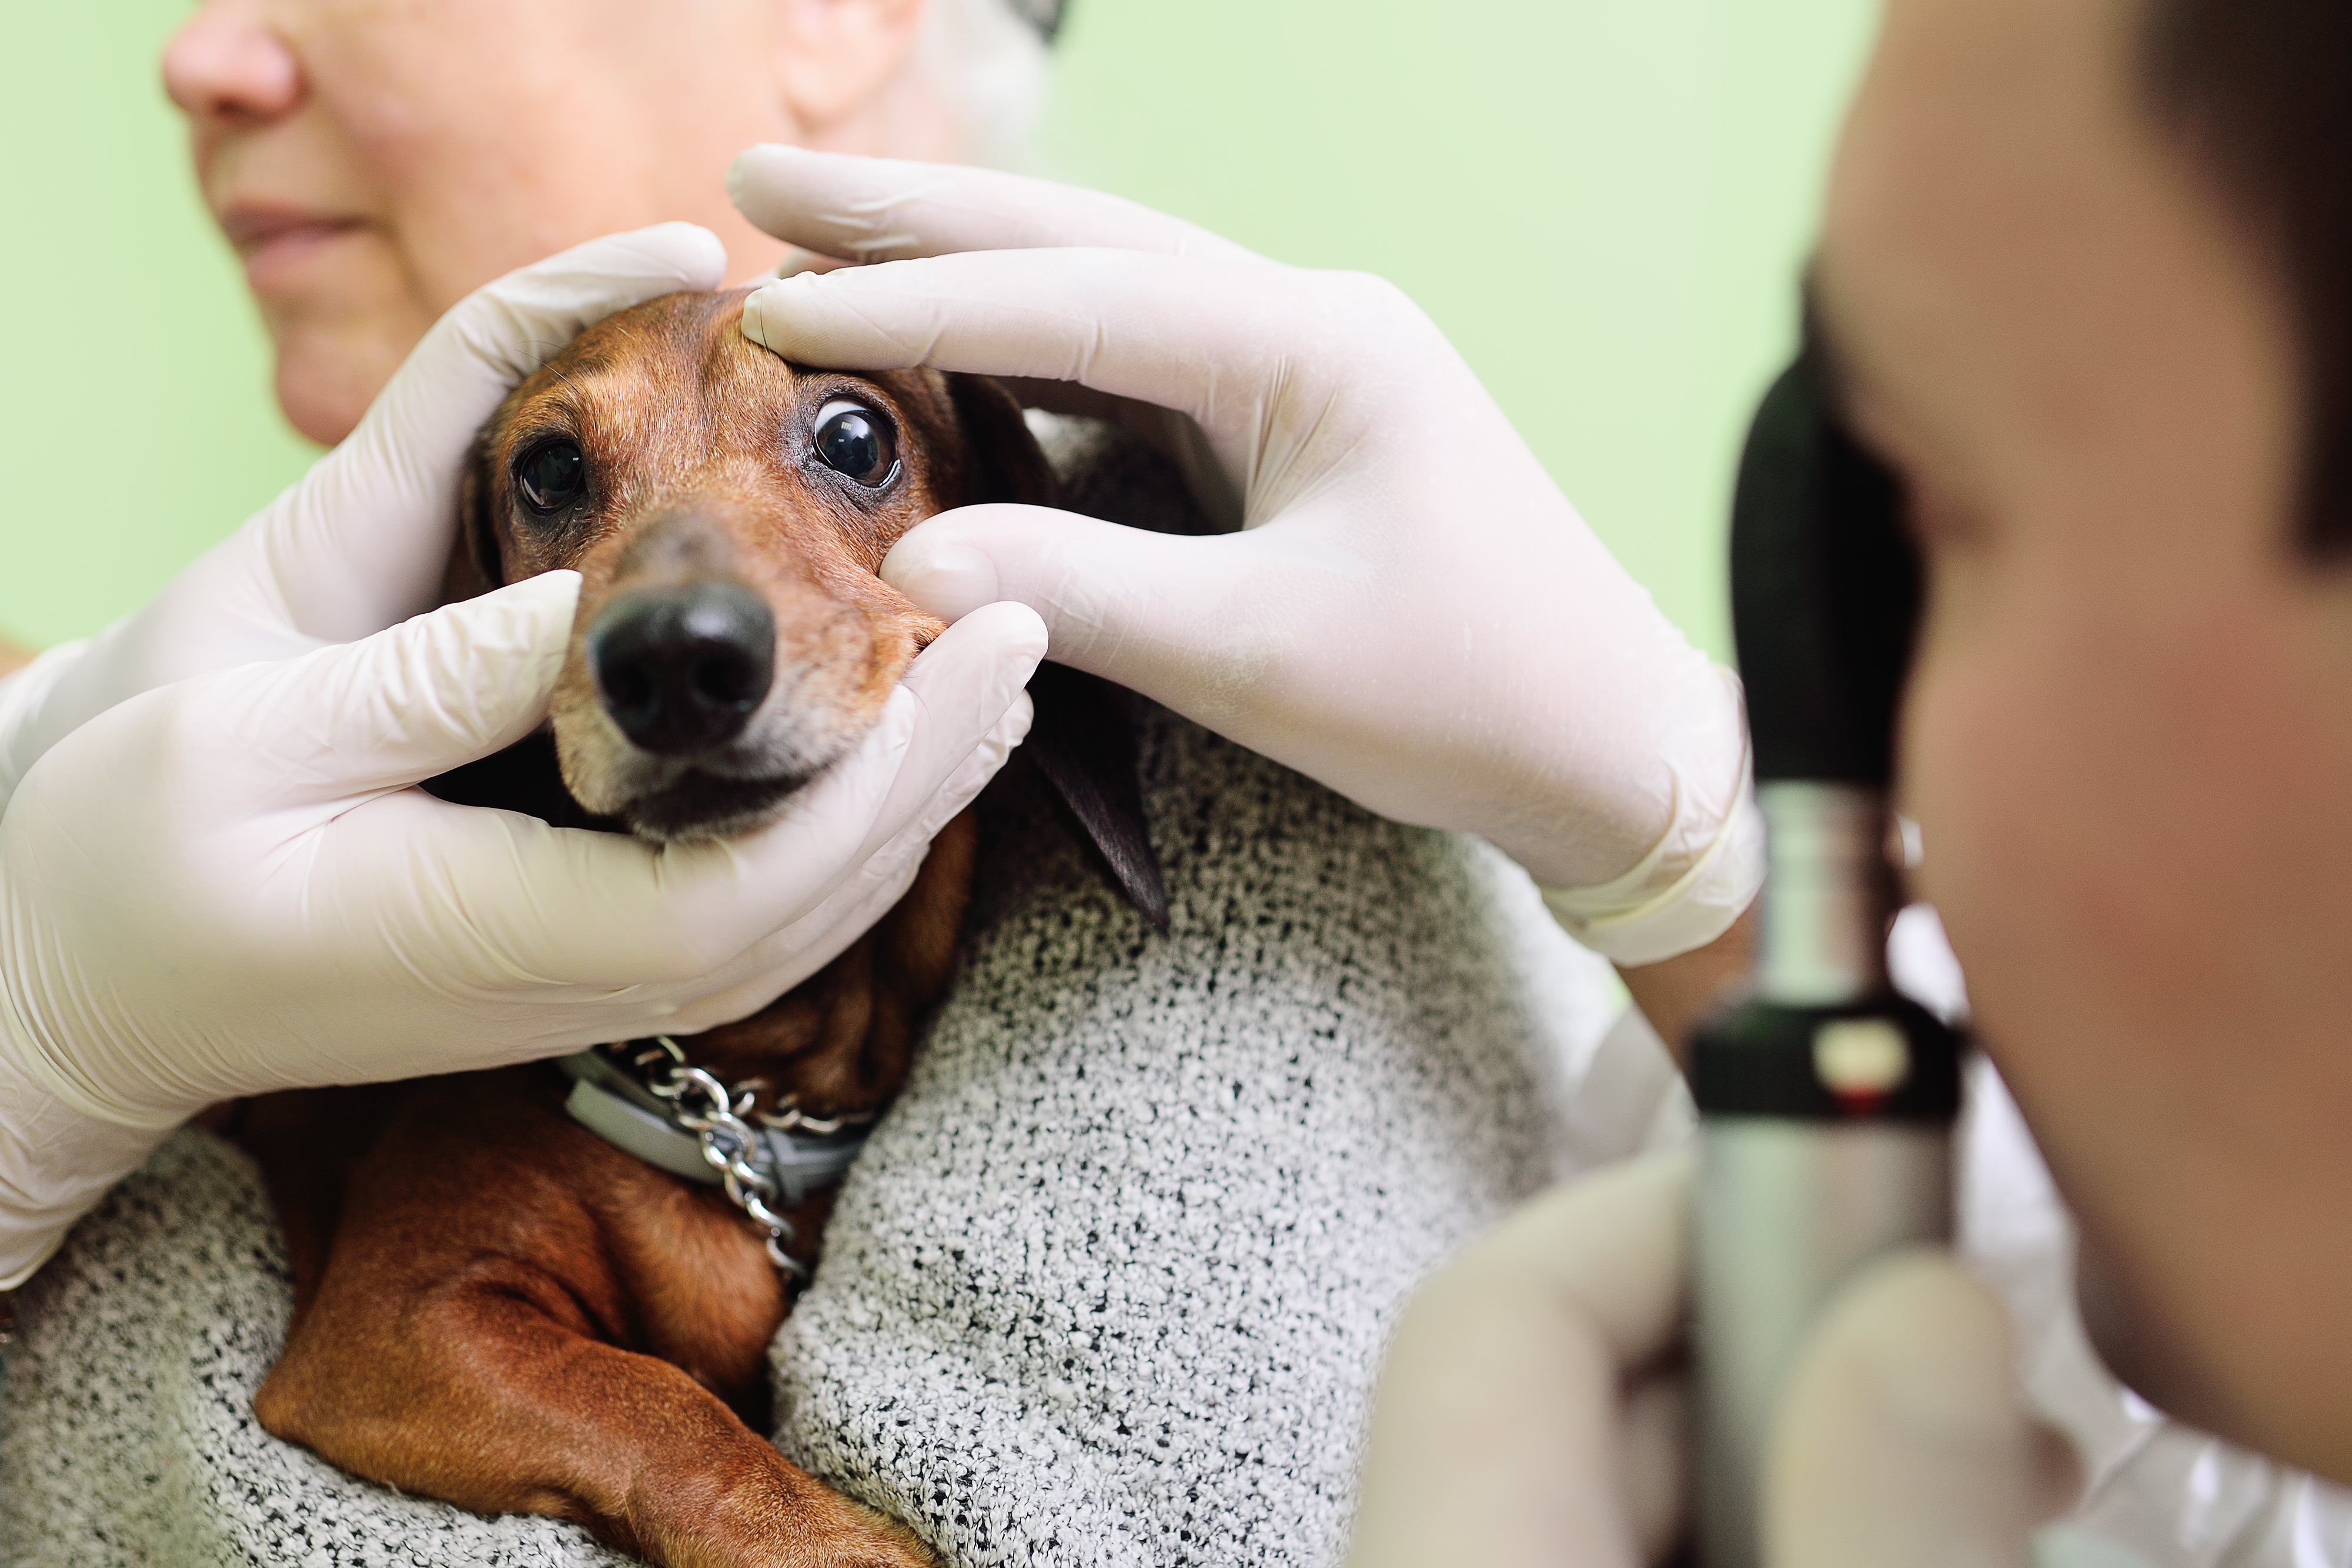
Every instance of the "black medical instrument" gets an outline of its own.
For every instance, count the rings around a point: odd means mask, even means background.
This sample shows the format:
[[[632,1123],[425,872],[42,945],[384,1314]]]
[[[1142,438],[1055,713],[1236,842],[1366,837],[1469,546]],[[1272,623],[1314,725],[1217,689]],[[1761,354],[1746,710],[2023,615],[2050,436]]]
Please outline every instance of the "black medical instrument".
[[[1766,394],[1748,437],[1735,496],[1731,547],[1735,633],[1753,738],[1758,800],[1768,827],[1768,864],[1756,980],[1746,999],[1703,1025],[1693,1041],[1693,1089],[1702,1120],[1695,1265],[1698,1551],[1703,1568],[1755,1568],[1761,1559],[1760,1488],[1767,1444],[1790,1366],[1830,1294],[1858,1265],[1895,1246],[1948,1239],[1953,1217],[1951,1134],[1959,1103],[1960,1037],[1892,989],[1885,967],[1886,932],[1897,904],[1888,803],[1895,721],[1922,597],[1918,560],[1900,526],[1897,484],[1839,427],[1810,348]]]

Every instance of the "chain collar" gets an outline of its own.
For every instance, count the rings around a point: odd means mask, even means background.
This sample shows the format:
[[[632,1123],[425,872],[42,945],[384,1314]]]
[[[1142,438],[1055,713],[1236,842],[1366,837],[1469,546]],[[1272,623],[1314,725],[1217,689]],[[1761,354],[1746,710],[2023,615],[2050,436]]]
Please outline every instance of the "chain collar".
[[[690,1061],[672,1037],[657,1036],[582,1051],[557,1063],[574,1083],[565,1109],[573,1118],[630,1154],[681,1176],[723,1186],[728,1197],[763,1234],[767,1257],[794,1284],[806,1282],[810,1268],[788,1249],[798,1241],[796,1229],[780,1209],[840,1180],[862,1146],[871,1117],[816,1117],[803,1111],[789,1094],[770,1113],[755,1109],[765,1081],[751,1078],[731,1085]]]

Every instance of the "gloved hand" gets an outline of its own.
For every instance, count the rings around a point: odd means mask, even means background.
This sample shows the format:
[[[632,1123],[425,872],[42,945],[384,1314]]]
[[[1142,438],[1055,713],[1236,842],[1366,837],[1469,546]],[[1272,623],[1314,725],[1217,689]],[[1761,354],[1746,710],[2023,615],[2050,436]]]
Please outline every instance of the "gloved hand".
[[[0,1290],[30,1274],[73,1220],[177,1123],[209,1103],[278,1088],[473,1070],[656,1032],[690,1032],[752,1011],[830,961],[904,894],[937,830],[971,800],[1028,727],[1026,681],[1045,650],[1044,628],[1026,608],[1004,604],[965,618],[919,656],[871,736],[763,831],[736,841],[657,848],[625,837],[554,829],[530,816],[448,805],[408,786],[515,742],[542,721],[563,655],[580,580],[569,571],[533,579],[355,642],[158,689],[117,705],[53,746],[24,779],[0,823]]]
[[[478,428],[516,383],[583,329],[614,310],[671,291],[716,287],[727,262],[717,236],[691,225],[671,224],[590,242],[489,284],[461,301],[425,336],[352,434],[269,507],[186,569],[149,604],[91,639],[56,649],[0,686],[0,810],[37,758],[80,725],[129,696],[188,677],[371,635],[434,604],[450,553],[463,457]]]
[[[1396,820],[1482,833],[1529,868],[1570,928],[1621,963],[1648,963],[1706,945],[1734,921],[1761,881],[1760,832],[1744,802],[1747,759],[1736,684],[1688,644],[1588,529],[1444,338],[1396,288],[1371,277],[1282,267],[1189,225],[1109,197],[1006,175],[760,147],[736,161],[730,189],[751,222],[813,252],[876,265],[770,281],[746,306],[745,333],[788,360],[852,369],[916,365],[1081,384],[1053,401],[1068,411],[1110,413],[1163,439],[1237,533],[1201,539],[1154,536],[1045,509],[994,506],[953,512],[912,529],[886,559],[883,575],[920,604],[948,618],[1008,597],[1034,606],[1049,624],[1053,658],[1123,684]]]
[[[1402,1568],[1475,1562],[1495,1568],[1622,1568],[1662,1561],[1685,1531],[1685,1381],[1678,1341],[1686,1315],[1693,1158],[1685,1149],[1615,1167],[1539,1198],[1433,1279],[1411,1304],[1393,1339],[1377,1397],[1349,1568]],[[1889,1564],[2022,1565],[2032,1531],[2072,1498],[2077,1475],[2070,1448],[2031,1417],[2016,1383],[2008,1316],[1989,1292],[1946,1257],[1924,1250],[1892,1257],[1862,1272],[1836,1299],[1792,1378],[1768,1466],[1766,1563],[1776,1568],[1888,1568]]]

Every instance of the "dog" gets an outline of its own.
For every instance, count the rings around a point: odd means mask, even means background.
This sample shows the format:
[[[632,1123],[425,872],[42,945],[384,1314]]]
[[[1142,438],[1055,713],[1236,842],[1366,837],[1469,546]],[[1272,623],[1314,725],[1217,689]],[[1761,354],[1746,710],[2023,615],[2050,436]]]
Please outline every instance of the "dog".
[[[237,1107],[227,1130],[258,1162],[286,1236],[295,1303],[285,1350],[254,1400],[262,1425],[358,1475],[483,1512],[524,1511],[574,1519],[608,1544],[674,1568],[917,1568],[934,1560],[911,1533],[801,1472],[763,1438],[766,1351],[820,1239],[833,1194],[761,1180],[747,1153],[763,1126],[799,1129],[822,1162],[844,1129],[878,1114],[902,1084],[925,1020],[950,981],[973,870],[976,830],[970,811],[941,831],[903,901],[824,970],[753,1017],[682,1041],[637,1042],[573,1061],[571,1081],[547,1066],[268,1097]],[[869,731],[916,653],[944,628],[876,575],[889,545],[922,517],[977,500],[1054,501],[1056,481],[1011,396],[991,381],[920,371],[855,377],[791,366],[741,338],[737,294],[673,294],[591,328],[516,390],[480,434],[467,474],[446,596],[457,600],[551,569],[583,572],[581,604],[546,729],[507,752],[434,781],[443,798],[665,842],[741,833],[763,824]],[[1033,685],[1038,715],[1024,753],[1053,782],[1114,879],[1157,924],[1166,907],[1137,800],[1132,731],[1118,693],[1049,664]],[[719,1187],[687,1178],[695,1154],[736,1169]],[[688,1133],[664,1108],[690,1102],[719,1133]]]

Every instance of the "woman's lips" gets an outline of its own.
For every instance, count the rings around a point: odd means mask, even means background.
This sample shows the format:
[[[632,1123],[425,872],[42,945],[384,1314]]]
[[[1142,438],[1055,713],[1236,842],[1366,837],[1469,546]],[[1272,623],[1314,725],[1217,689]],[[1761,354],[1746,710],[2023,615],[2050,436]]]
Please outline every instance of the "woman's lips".
[[[362,225],[362,219],[332,217],[294,208],[259,204],[240,204],[227,209],[219,219],[223,232],[244,260],[248,287],[258,294],[284,285],[323,251],[356,233]]]

